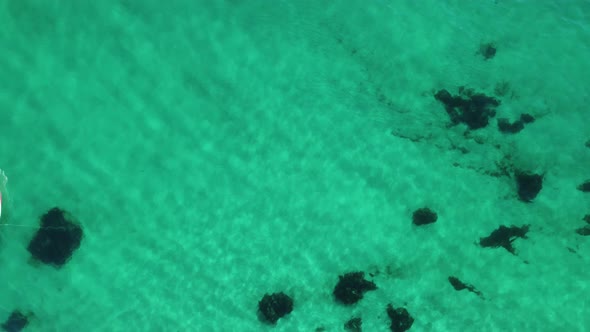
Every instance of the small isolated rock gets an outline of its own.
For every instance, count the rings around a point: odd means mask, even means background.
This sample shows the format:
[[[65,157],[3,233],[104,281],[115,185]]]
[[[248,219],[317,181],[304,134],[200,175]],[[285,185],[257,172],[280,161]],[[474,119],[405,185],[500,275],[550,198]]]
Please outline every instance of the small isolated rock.
[[[69,259],[75,250],[79,248],[83,234],[82,228],[80,226],[69,213],[59,208],[54,207],[41,217],[41,226],[27,247],[28,251],[32,254],[33,258],[41,262],[59,267],[63,266]]]
[[[414,319],[405,308],[395,308],[390,304],[388,304],[387,309],[387,314],[391,320],[390,329],[393,332],[404,332],[409,330],[413,324]]]
[[[28,324],[30,315],[25,315],[18,311],[13,311],[9,317],[1,326],[4,332],[19,332],[23,330]]]
[[[293,308],[293,300],[288,296],[282,292],[278,293],[274,293],[270,295],[266,294],[263,297],[259,302],[259,312],[263,320],[274,325],[279,319],[292,312]]]
[[[333,290],[333,294],[338,301],[344,304],[349,305],[356,303],[362,299],[365,292],[378,289],[377,288],[376,284],[370,281],[364,280],[364,272],[351,272],[339,277],[339,281]]]
[[[586,223],[590,224],[590,214],[586,214],[583,219]]]
[[[590,180],[586,180],[586,181],[578,186],[577,189],[583,192],[590,192]]]
[[[413,223],[414,224],[419,226],[428,224],[433,223],[437,221],[437,214],[428,208],[426,206],[425,208],[421,208],[417,210],[413,213],[412,219]]]
[[[526,113],[522,113],[520,117],[520,121],[521,121],[526,124],[531,123],[535,121],[535,118],[531,115]]]
[[[505,133],[514,134],[519,132],[524,129],[524,124],[522,121],[518,120],[512,123],[506,118],[500,118],[497,120],[499,132]]]
[[[479,53],[483,56],[485,60],[488,60],[494,57],[497,51],[497,50],[496,46],[492,43],[485,43],[480,45]]]
[[[344,328],[346,331],[355,332],[361,332],[362,330],[362,321],[360,317],[355,317],[357,318],[352,318],[349,320],[344,324]]]
[[[480,296],[482,296],[481,292],[478,291],[473,285],[467,284],[463,282],[456,277],[452,276],[448,277],[448,280],[452,286],[455,290],[460,291],[465,289]]]
[[[515,255],[515,250],[512,245],[513,241],[517,238],[525,238],[529,230],[529,225],[525,225],[521,227],[513,226],[510,227],[502,226],[495,230],[487,237],[480,239],[480,247],[490,247],[494,248],[498,247],[502,247],[511,253]]]
[[[583,236],[590,236],[590,227],[588,226],[584,226],[586,227],[583,227],[576,229],[576,233]]]
[[[497,82],[494,88],[494,93],[498,96],[505,96],[510,90],[510,83],[506,81]]]
[[[516,173],[516,179],[518,190],[518,195],[520,200],[526,202],[531,202],[538,194],[542,190],[543,175],[529,173],[527,172],[520,172],[520,171]]]

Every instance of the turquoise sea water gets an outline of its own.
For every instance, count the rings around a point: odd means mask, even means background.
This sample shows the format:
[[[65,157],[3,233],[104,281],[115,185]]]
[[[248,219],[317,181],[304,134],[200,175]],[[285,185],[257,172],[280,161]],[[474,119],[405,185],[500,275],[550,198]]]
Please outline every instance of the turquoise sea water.
[[[590,149],[584,145],[590,138],[590,4],[586,1],[242,1],[126,0],[90,1],[0,0],[0,166],[8,176],[10,220],[1,228],[0,259],[0,322],[15,309],[35,313],[25,331],[316,331],[342,331],[344,322],[356,315],[363,318],[363,331],[388,331],[387,303],[406,307],[415,320],[411,331],[590,331],[590,238],[574,233],[590,210],[590,196],[575,189],[590,176]],[[516,135],[499,134],[494,119],[491,126],[465,134],[465,125],[451,127],[443,106],[432,97],[437,90],[446,89],[455,94],[461,85],[492,95],[504,88],[497,117],[515,118],[525,112],[537,119]],[[39,224],[39,216],[55,205],[74,214],[84,229],[82,244],[62,269],[33,263],[26,248]],[[359,304],[349,307],[337,304],[331,294],[339,275],[352,271],[374,272],[378,290],[368,293]],[[489,176],[504,164],[545,174],[542,191],[532,204],[518,201],[513,178]],[[263,294],[283,291],[294,298],[294,311],[273,326],[261,323],[255,311]],[[517,256],[500,249],[481,248],[476,242],[501,225],[532,225],[527,239],[516,239]],[[411,224],[412,211],[427,205],[440,215],[436,224],[418,228]],[[467,291],[455,292],[446,279],[454,274],[484,293],[484,300]],[[481,44],[490,42],[497,46],[497,55],[486,61],[478,52]]]

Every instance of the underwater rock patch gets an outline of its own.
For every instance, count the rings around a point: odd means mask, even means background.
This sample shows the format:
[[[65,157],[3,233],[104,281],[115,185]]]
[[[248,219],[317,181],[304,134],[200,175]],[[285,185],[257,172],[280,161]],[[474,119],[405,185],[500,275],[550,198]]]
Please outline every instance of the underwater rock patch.
[[[414,319],[405,308],[393,308],[392,304],[388,304],[386,311],[389,318],[391,322],[390,325],[390,330],[393,332],[404,332],[409,330],[413,324]]]
[[[333,295],[335,296],[336,300],[344,304],[349,305],[356,303],[362,299],[365,292],[378,289],[377,288],[376,284],[370,281],[364,280],[364,272],[351,272],[339,277],[339,280],[333,291]]]
[[[81,227],[78,222],[67,212],[55,206],[41,217],[41,224],[39,229],[27,247],[34,259],[43,263],[60,267],[64,265],[70,258],[75,250],[79,248],[83,236],[83,232]]]
[[[28,325],[31,314],[25,315],[19,311],[15,310],[11,314],[5,322],[1,326],[2,330],[6,332],[20,332]]]
[[[527,238],[526,235],[529,230],[530,225],[525,225],[520,227],[514,226],[507,227],[502,225],[497,229],[492,232],[488,237],[481,238],[479,243],[481,247],[489,247],[493,248],[502,247],[511,253],[515,255],[515,250],[512,244],[517,238]]]
[[[437,91],[434,98],[443,104],[452,124],[455,125],[462,123],[466,124],[470,130],[474,130],[484,128],[489,124],[489,120],[496,115],[495,108],[500,105],[500,101],[492,97],[487,96],[482,93],[475,93],[474,90],[461,87],[459,90],[459,95],[452,96],[447,90],[444,89]]]
[[[497,49],[497,48],[494,43],[488,42],[489,43],[484,43],[480,45],[479,51],[478,53],[483,56],[484,60],[488,60],[492,58],[496,55]]]
[[[291,297],[282,292],[278,292],[280,293],[265,294],[259,302],[258,307],[260,316],[262,320],[266,322],[271,324],[275,324],[281,318],[292,312],[293,308],[293,301]]]
[[[584,192],[590,192],[590,180],[587,180],[578,186],[577,187],[578,190]]]
[[[585,226],[576,229],[575,232],[580,235],[585,236],[590,236],[590,214],[587,214],[581,219],[589,225],[583,225]]]
[[[517,133],[521,131],[525,128],[525,124],[534,122],[534,117],[529,114],[521,114],[520,118],[512,123],[506,118],[499,118],[497,121],[499,131],[503,133],[513,134]]]
[[[482,293],[477,290],[473,285],[467,284],[463,282],[459,279],[457,277],[451,276],[447,278],[449,279],[448,280],[452,286],[456,291],[460,291],[466,289],[470,292],[471,292],[479,296],[482,296]]]
[[[438,217],[437,218],[437,214],[430,209],[426,207],[414,211],[412,218],[413,224],[420,226],[436,222]]]
[[[525,124],[532,123],[535,121],[535,118],[531,115],[527,113],[522,113],[520,117],[520,121]]]
[[[352,318],[349,320],[344,324],[344,328],[346,331],[355,332],[361,332],[362,330],[362,319],[359,317],[354,317],[356,318]]]
[[[532,202],[536,197],[541,190],[542,189],[543,175],[530,173],[529,172],[517,171],[516,174],[516,179],[518,191],[518,196],[521,201],[528,202]]]
[[[577,234],[584,236],[590,236],[590,226],[586,225],[587,226],[581,227],[575,230]]]
[[[501,118],[497,121],[498,125],[498,129],[503,133],[510,133],[512,134],[517,133],[524,129],[524,124],[520,121],[518,120],[512,123],[506,118]]]

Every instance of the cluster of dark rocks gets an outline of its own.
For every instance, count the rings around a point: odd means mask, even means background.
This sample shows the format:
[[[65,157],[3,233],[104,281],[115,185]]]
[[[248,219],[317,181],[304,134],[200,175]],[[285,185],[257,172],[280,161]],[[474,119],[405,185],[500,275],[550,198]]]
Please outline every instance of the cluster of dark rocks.
[[[497,114],[497,108],[502,104],[499,99],[466,87],[459,87],[456,95],[443,88],[434,93],[434,98],[442,104],[449,118],[451,127],[462,125],[467,127],[466,137],[472,131],[479,130],[488,127]],[[517,169],[510,165],[500,164],[500,172],[485,173],[494,176],[508,176],[513,180],[516,198],[523,203],[533,203],[543,188],[543,183],[546,173],[534,171]],[[333,292],[334,300],[344,305],[353,305],[362,300],[366,292],[377,290],[377,285],[372,281],[366,280],[363,272],[351,272],[340,276]],[[481,237],[477,243],[482,248],[502,248],[512,255],[517,255],[514,241],[526,239],[532,225],[524,225],[500,225],[485,236]],[[262,320],[273,324],[293,310],[293,300],[282,292],[269,295],[265,295],[259,304],[259,312]],[[496,121],[498,131],[503,134],[517,134],[537,120],[530,113],[521,113],[517,118],[512,120],[507,117],[499,117]],[[395,307],[389,303],[384,309],[391,321],[390,331],[408,331],[412,326],[415,320],[404,307]],[[429,207],[422,207],[415,210],[412,215],[412,223],[418,228],[437,223],[439,215]],[[447,281],[455,291],[467,291],[483,299],[483,294],[473,285],[463,281],[458,276],[449,276]],[[477,53],[487,61],[495,57],[498,49],[494,43],[482,43]],[[360,332],[362,328],[362,317],[353,317],[344,323],[344,329],[348,331]],[[576,230],[579,235],[590,236],[590,214],[586,214],[583,218],[585,225]],[[498,84],[495,90],[497,96],[504,96],[510,91],[507,81]],[[590,180],[587,180],[577,186],[577,190],[586,193],[590,193]],[[415,137],[393,134],[402,138],[408,138],[415,142],[422,141],[423,136]],[[590,139],[584,145],[590,149]],[[315,331],[325,331],[322,327]]]
[[[449,117],[452,126],[460,124],[465,124],[469,130],[475,130],[484,128],[488,126],[491,119],[495,117],[497,112],[496,108],[501,104],[500,100],[480,92],[476,92],[472,89],[464,87],[460,87],[457,95],[452,95],[448,90],[444,89],[437,91],[434,96],[436,100],[442,103]],[[512,122],[507,118],[498,118],[497,123],[498,130],[503,133],[510,134],[514,134],[523,130],[526,124],[534,123],[535,119],[531,114],[526,113],[522,113],[518,119]]]
[[[452,126],[464,123],[470,131],[485,128],[496,115],[496,108],[501,104],[500,100],[465,87],[460,87],[457,95],[453,95],[445,89],[441,89],[434,94],[434,98],[443,104],[444,108],[448,115]],[[545,174],[522,170],[511,170],[502,169],[500,174],[512,176],[516,183],[518,199],[524,202],[531,203],[537,196],[542,189]],[[535,118],[530,114],[523,112],[517,120],[512,121],[504,117],[498,119],[497,124],[500,132],[508,134],[515,134],[524,129],[526,125],[534,122]],[[480,45],[479,53],[486,60],[493,58],[496,54],[497,49],[494,43],[485,43]],[[587,180],[577,186],[577,190],[586,193],[590,192],[590,180]],[[576,233],[585,236],[590,235],[590,226],[586,225],[576,229]],[[504,239],[499,246],[513,252],[508,240]],[[430,220],[423,216],[425,211],[417,212],[416,220]],[[503,94],[507,88],[507,83],[503,83],[498,90]],[[590,147],[590,139],[584,143],[586,147]],[[504,229],[498,229],[502,234],[506,234]],[[414,222],[419,225],[421,221]],[[484,240],[484,244],[489,243]]]
[[[27,249],[31,255],[33,261],[52,266],[58,269],[64,266],[71,258],[73,254],[80,246],[83,236],[83,231],[80,224],[76,220],[70,213],[58,207],[54,207],[42,215],[40,219],[40,226],[28,244]],[[21,331],[28,325],[30,320],[34,317],[33,313],[24,313],[18,309],[13,311],[7,319],[0,327],[4,332],[17,332]]]
[[[443,88],[434,93],[434,98],[442,104],[449,118],[451,127],[462,125],[467,127],[466,137],[469,131],[479,130],[488,126],[496,116],[501,100],[466,87],[459,87],[457,95]],[[543,188],[543,184],[546,174],[542,172],[518,169],[510,165],[499,164],[501,172],[489,174],[495,176],[508,176],[513,180],[516,198],[523,203],[533,203]],[[366,293],[377,290],[377,285],[372,281],[366,280],[363,272],[351,272],[340,276],[332,294],[336,302],[348,306],[360,302]],[[526,225],[501,225],[475,242],[482,248],[502,248],[512,255],[517,255],[514,242],[525,240],[532,226]],[[262,320],[273,324],[293,310],[293,299],[281,292],[270,295],[266,294],[259,303],[259,313]],[[530,113],[521,113],[515,121],[503,116],[496,119],[497,129],[503,134],[517,134],[537,120]],[[414,323],[414,319],[405,307],[395,307],[391,304],[387,304],[385,310],[391,321],[390,331],[408,331]],[[421,207],[414,211],[411,218],[414,226],[421,227],[437,223],[439,215],[430,207]],[[455,291],[466,291],[484,299],[484,295],[473,285],[463,281],[458,276],[449,276],[447,281]],[[495,57],[497,50],[495,43],[483,43],[477,52],[486,61]],[[353,317],[344,323],[344,330],[358,332],[362,331],[362,317]],[[590,214],[586,214],[583,218],[585,225],[576,230],[579,235],[590,236]],[[508,83],[504,82],[496,86],[496,96],[504,96],[509,90]],[[590,193],[590,180],[587,180],[577,186],[577,190],[586,193]],[[590,149],[590,139],[584,144]],[[417,142],[423,138],[409,138]],[[322,327],[315,331],[325,331]]]
[[[590,214],[586,214],[582,219],[586,224],[583,226],[575,230],[576,233],[583,236],[590,236]],[[584,182],[577,186],[578,190],[584,193],[590,193],[590,180],[585,180]]]
[[[496,107],[500,105],[500,101],[497,99],[464,87],[459,87],[459,95],[453,95],[445,89],[440,90],[434,94],[436,99],[443,104],[453,126],[463,123],[471,130],[475,130],[485,128],[496,114]]]
[[[365,272],[357,271],[340,275],[332,293],[335,301],[346,306],[354,305],[363,299],[366,292],[378,290],[378,286],[374,282],[365,279]],[[506,226],[502,225],[488,235],[479,239],[479,245],[483,248],[503,248],[511,254],[516,255],[516,251],[513,244],[516,239],[526,239],[531,225],[515,226]],[[272,324],[276,324],[280,318],[284,317],[294,310],[294,300],[283,292],[264,295],[258,304],[258,315],[262,321]],[[386,306],[386,312],[391,322],[390,327],[391,331],[401,332],[409,330],[413,324],[414,320],[405,307],[394,307],[391,303]],[[436,223],[439,215],[429,207],[423,207],[415,210],[412,215],[412,223],[419,227]],[[448,281],[454,290],[459,291],[466,290],[484,299],[483,294],[472,285],[464,282],[455,276],[449,276]],[[362,317],[354,317],[343,324],[346,331],[361,332]],[[534,199],[534,194],[527,194],[526,199]],[[590,224],[590,214],[586,219]],[[323,331],[322,327],[315,331]]]
[[[584,236],[590,236],[590,214],[586,214],[582,219],[583,221],[587,224],[575,230],[577,234]]]
[[[463,86],[458,88],[458,95],[452,95],[447,89],[441,89],[434,94],[435,99],[442,103],[450,119],[452,125],[456,125],[462,123],[466,125],[469,130],[475,130],[487,127],[491,119],[496,116],[496,108],[501,104],[500,100],[480,92],[476,92],[472,89]],[[522,113],[517,120],[511,121],[509,118],[503,117],[497,119],[497,127],[500,132],[508,134],[514,134],[523,130],[527,124],[534,123],[535,117],[528,113]],[[497,46],[492,42],[487,42],[481,44],[477,53],[487,60],[493,59],[497,52]],[[497,95],[505,95],[509,86],[507,82],[502,82],[495,88]]]
[[[517,238],[522,238],[527,239],[526,235],[529,231],[530,225],[516,226],[506,226],[502,225],[486,237],[480,238],[479,243],[480,246],[486,248],[495,248],[502,247],[512,254],[516,254],[513,246],[512,245]],[[415,210],[412,217],[412,221],[414,225],[419,226],[435,223],[438,219],[438,215],[434,211],[427,207],[423,207]]]
[[[340,305],[350,306],[355,304],[362,300],[366,292],[377,290],[377,285],[372,281],[366,280],[364,272],[360,271],[356,271],[341,275],[332,292],[335,302],[342,304]],[[265,294],[258,304],[258,314],[260,319],[265,322],[271,324],[276,324],[278,320],[292,312],[294,300],[283,292],[270,294]],[[415,320],[404,307],[394,308],[390,302],[386,307],[385,311],[390,319],[390,330],[396,332],[403,332],[409,330]],[[353,317],[344,323],[343,327],[346,331],[357,332],[362,331],[362,317]],[[315,331],[324,331],[323,327],[319,327]]]

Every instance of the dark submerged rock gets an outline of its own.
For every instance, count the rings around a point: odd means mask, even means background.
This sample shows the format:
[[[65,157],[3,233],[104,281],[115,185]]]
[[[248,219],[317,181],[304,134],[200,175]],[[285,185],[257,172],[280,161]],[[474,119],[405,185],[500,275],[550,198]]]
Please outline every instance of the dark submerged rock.
[[[576,229],[576,233],[583,236],[590,236],[590,226],[586,225],[586,226]]]
[[[365,292],[378,289],[377,288],[376,284],[370,281],[364,280],[364,272],[351,272],[339,277],[339,281],[333,291],[333,295],[335,296],[336,300],[344,304],[349,305],[356,303],[362,299]]]
[[[578,186],[577,189],[583,192],[590,192],[590,180],[586,180],[586,181]]]
[[[509,82],[505,81],[497,82],[494,88],[494,93],[498,96],[506,96],[511,89],[510,86]]]
[[[510,133],[512,134],[517,133],[524,129],[524,124],[522,121],[518,120],[512,123],[506,118],[501,118],[497,121],[498,125],[498,129],[503,133]]]
[[[483,56],[485,60],[488,60],[492,58],[496,55],[497,50],[496,46],[492,43],[485,43],[480,45],[479,53]]]
[[[535,121],[535,118],[531,115],[526,113],[522,113],[520,117],[520,121],[521,121],[526,124],[531,123]]]
[[[445,89],[437,91],[434,97],[443,104],[448,115],[453,125],[464,123],[472,130],[483,128],[489,124],[489,119],[495,116],[496,113],[495,108],[500,105],[500,101],[492,97],[489,97],[481,93],[476,93],[471,89],[467,89],[462,86],[459,90],[459,95],[453,96]]]
[[[520,200],[526,202],[532,202],[541,190],[542,189],[543,175],[538,174],[534,174],[526,172],[516,171],[516,179],[518,190],[518,195]]]
[[[29,322],[29,315],[25,315],[18,311],[13,311],[9,317],[1,326],[2,330],[6,332],[19,332],[23,330],[27,326]]]
[[[59,208],[54,207],[41,217],[41,226],[27,247],[33,258],[43,263],[61,267],[67,262],[75,250],[79,248],[83,234],[82,228],[80,226],[69,213]]]
[[[494,248],[498,247],[502,247],[511,253],[515,255],[515,250],[512,244],[516,238],[527,238],[526,235],[529,230],[529,225],[525,225],[520,227],[514,226],[507,227],[502,225],[497,229],[492,232],[488,237],[481,238],[479,243],[481,247],[490,247]]]
[[[412,219],[413,223],[414,224],[419,226],[436,222],[437,220],[437,214],[428,208],[426,206],[425,208],[421,208],[417,210],[413,213]]]
[[[525,124],[531,123],[535,121],[533,116],[529,114],[523,113],[518,120],[511,123],[507,118],[501,118],[497,120],[499,132],[513,134],[517,133],[521,131],[525,128]]]
[[[448,279],[450,283],[455,290],[460,291],[465,289],[480,296],[482,296],[481,292],[478,291],[473,285],[467,284],[463,282],[456,277],[452,276],[451,275]]]
[[[387,309],[387,314],[389,317],[391,322],[390,326],[390,330],[394,332],[401,332],[408,331],[411,327],[413,325],[414,319],[405,308],[395,308],[390,304],[388,304]]]
[[[355,332],[361,332],[362,330],[362,319],[359,317],[355,317],[357,318],[352,318],[349,320],[344,324],[344,328],[346,331]]]
[[[263,321],[271,324],[275,324],[279,319],[292,312],[293,308],[293,300],[287,295],[282,292],[279,293],[265,294],[259,302],[258,306],[260,317]]]

